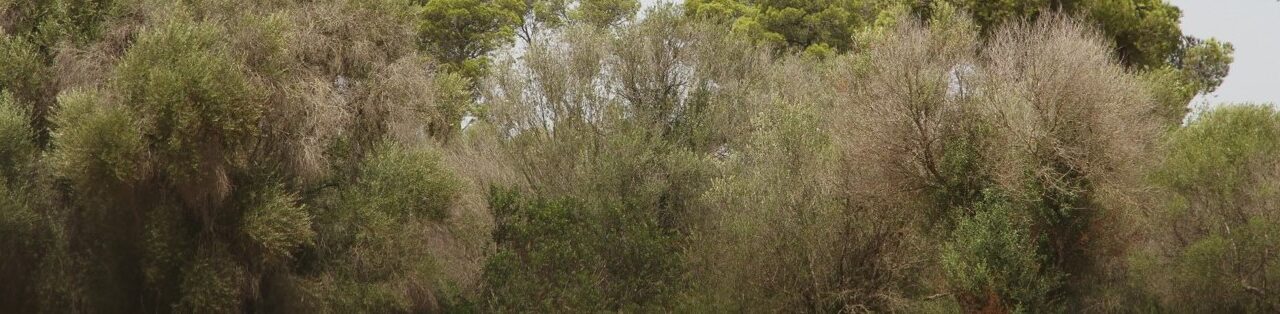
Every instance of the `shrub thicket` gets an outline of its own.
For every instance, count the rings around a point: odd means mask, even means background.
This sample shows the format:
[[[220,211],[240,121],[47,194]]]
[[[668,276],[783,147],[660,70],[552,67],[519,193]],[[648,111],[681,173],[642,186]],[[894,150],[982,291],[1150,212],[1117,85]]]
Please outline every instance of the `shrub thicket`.
[[[1277,310],[1280,300],[1276,294],[1276,276],[1280,274],[1280,262],[1276,257],[1277,216],[1272,209],[1276,198],[1275,189],[1277,134],[1280,130],[1280,116],[1270,107],[1254,105],[1226,106],[1207,112],[1190,122],[1186,127],[1173,131],[1164,144],[1167,151],[1151,177],[1162,192],[1147,217],[1148,246],[1131,261],[1142,284],[1163,304],[1190,312],[1214,311],[1265,312]]]
[[[193,312],[340,310],[424,311],[438,308],[465,290],[435,269],[435,249],[474,251],[479,242],[453,243],[452,224],[474,224],[452,217],[460,185],[434,146],[456,135],[456,123],[470,98],[465,81],[452,74],[439,74],[413,48],[408,6],[379,1],[281,2],[237,6],[234,2],[167,3],[150,1],[116,1],[76,7],[60,1],[49,7],[4,3],[5,15],[45,22],[5,25],[2,92],[3,186],[6,248],[4,306],[22,311]],[[87,69],[109,73],[52,73]]]
[[[638,15],[634,0],[320,0],[308,1],[0,0],[0,308],[25,312],[1073,312],[1182,311],[1274,312],[1280,309],[1280,265],[1275,190],[1280,114],[1265,106],[1228,106],[1199,113],[1183,124],[1190,98],[1214,89],[1229,70],[1232,46],[1213,40],[1178,40],[1174,7],[1151,1],[689,1],[685,6],[661,5]],[[1081,21],[1045,12],[1044,5],[1080,14]]]

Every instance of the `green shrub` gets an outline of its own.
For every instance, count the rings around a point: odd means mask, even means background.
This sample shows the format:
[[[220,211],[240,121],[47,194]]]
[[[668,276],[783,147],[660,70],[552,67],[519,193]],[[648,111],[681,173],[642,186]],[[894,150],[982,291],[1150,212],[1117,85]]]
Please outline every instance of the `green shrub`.
[[[50,2],[47,15],[40,28],[43,36],[48,39],[51,46],[58,40],[64,40],[79,44],[88,43],[99,37],[103,31],[102,26],[103,22],[114,12],[116,0],[55,0]]]
[[[134,119],[128,109],[112,102],[97,91],[70,91],[58,97],[59,108],[52,118],[57,128],[53,133],[51,161],[61,177],[66,178],[84,193],[105,192],[93,190],[100,188],[118,188],[122,185],[135,184],[147,175],[146,144],[138,122]]]
[[[27,112],[26,120],[37,136],[45,133],[45,116],[48,110],[52,94],[52,75],[39,51],[39,47],[31,42],[28,38],[0,33],[0,60],[6,60],[0,66],[0,93],[5,93],[10,99],[10,106],[22,105],[22,110]],[[37,137],[31,140],[39,140]]]
[[[428,134],[435,138],[449,140],[461,131],[460,126],[465,114],[471,109],[473,96],[470,89],[471,81],[460,75],[448,73],[439,73],[434,79],[433,85],[436,90],[433,97],[437,104],[431,110],[433,114],[428,115]]]
[[[259,259],[273,267],[291,259],[298,248],[312,243],[315,236],[312,226],[310,213],[298,204],[297,197],[289,194],[279,185],[267,187],[244,198],[251,204],[243,216],[240,228],[249,241],[261,252]]]
[[[407,217],[431,221],[442,221],[449,217],[449,211],[456,198],[460,182],[441,166],[439,153],[427,148],[395,148],[389,143],[376,152],[362,166],[357,183],[343,192],[345,206],[357,211],[379,211],[394,217]]]
[[[1205,195],[1186,194],[1182,197],[1213,197],[1225,202],[1235,202],[1240,194],[1248,192],[1254,173],[1249,163],[1268,160],[1273,153],[1280,149],[1280,141],[1275,140],[1280,136],[1280,116],[1274,110],[1262,105],[1227,106],[1205,113],[1187,126],[1172,133],[1168,142],[1167,155],[1153,177],[1167,187]]]
[[[0,90],[12,94],[25,102],[33,102],[42,100],[48,72],[35,44],[31,43],[29,39],[18,36],[0,34],[0,57],[7,61],[0,65]]]
[[[1280,115],[1269,105],[1229,105],[1210,110],[1169,135],[1164,156],[1152,175],[1152,180],[1162,189],[1164,202],[1151,213],[1150,238],[1144,254],[1151,257],[1143,264],[1137,264],[1135,278],[1157,297],[1166,309],[1193,312],[1270,312],[1280,309],[1280,284],[1280,259],[1274,254],[1279,251],[1280,221],[1272,204],[1280,199],[1280,187],[1276,183],[1280,178],[1280,157]]]
[[[312,209],[316,225],[316,262],[320,268],[313,282],[325,307],[337,311],[361,311],[370,310],[400,312],[430,310],[440,303],[442,281],[434,254],[426,241],[435,229],[446,224],[460,187],[460,182],[441,166],[439,153],[428,147],[408,148],[387,144],[378,149],[360,168],[356,180],[338,190],[332,203]]]
[[[1170,127],[1181,126],[1184,119],[1189,111],[1188,106],[1197,93],[1194,84],[1188,81],[1185,75],[1176,68],[1166,66],[1146,71],[1142,75],[1143,82],[1151,92],[1154,99],[1159,106],[1154,114],[1162,119],[1165,124]]]
[[[196,313],[223,313],[241,310],[245,299],[245,292],[244,287],[249,279],[246,273],[225,248],[213,243],[211,247],[202,247],[196,255],[193,261],[182,270],[181,298],[172,308],[173,312]]]
[[[7,93],[0,92],[0,184],[12,183],[22,177],[21,173],[36,157],[37,148],[34,143],[35,138],[27,119],[27,111],[18,105],[13,97]]]
[[[67,245],[66,222],[61,211],[53,207],[53,199],[56,194],[47,189],[42,164],[25,108],[20,108],[8,93],[0,91],[0,276],[4,282],[0,287],[0,307],[17,311],[68,311],[77,295],[72,277],[71,258]]]
[[[458,75],[438,75],[427,59],[414,53],[412,6],[405,2],[373,0],[295,1],[198,1],[0,0],[0,118],[0,233],[4,233],[0,307],[26,312],[217,312],[313,310],[349,312],[434,312],[441,302],[474,286],[475,275],[436,261],[436,254],[458,260],[457,246],[482,244],[456,244],[454,207],[463,185],[443,164],[439,152],[427,148],[379,147],[386,134],[352,128],[351,117],[367,117],[374,108],[363,96],[388,89],[375,105],[407,107],[376,123],[394,123],[396,128],[443,139],[458,131],[458,122],[472,101],[468,81]],[[341,140],[368,135],[368,150],[350,149]],[[52,113],[51,140],[43,140],[45,112]],[[384,74],[388,80],[370,80],[371,73]]]
[[[1061,275],[1046,264],[1046,258],[1039,253],[1037,240],[1032,233],[1032,224],[1026,213],[1017,211],[1006,201],[988,195],[986,200],[975,205],[973,216],[960,219],[951,238],[942,246],[941,261],[953,293],[966,308],[987,311],[1008,311],[1020,313],[1054,312],[1058,305],[1050,292],[1060,286]]]
[[[497,312],[540,311],[580,311],[603,310],[608,296],[605,285],[606,262],[601,254],[600,239],[603,235],[599,224],[581,202],[571,199],[550,200],[525,196],[516,190],[491,188],[489,203],[496,223],[492,239],[499,249],[486,263],[484,277],[488,306]],[[621,250],[625,247],[614,247]]]
[[[260,92],[246,77],[242,66],[231,56],[217,26],[208,23],[188,21],[180,11],[163,23],[142,33],[126,53],[117,69],[117,79],[123,103],[129,106],[141,121],[143,130],[161,166],[181,183],[189,178],[200,178],[226,171],[225,167],[239,160],[257,133],[262,108],[257,98]]]
[[[679,284],[673,281],[679,267],[672,234],[660,227],[649,212],[626,207],[616,203],[597,203],[568,198],[553,199],[526,196],[515,190],[492,188],[489,202],[496,222],[493,239],[499,250],[486,263],[484,275],[488,307],[498,312],[513,312],[534,309],[549,311],[600,311],[663,308]]]

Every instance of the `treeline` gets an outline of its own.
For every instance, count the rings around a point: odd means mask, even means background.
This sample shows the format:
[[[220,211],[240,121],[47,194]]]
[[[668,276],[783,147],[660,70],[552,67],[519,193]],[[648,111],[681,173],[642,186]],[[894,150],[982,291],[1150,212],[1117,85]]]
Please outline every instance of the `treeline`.
[[[1214,91],[1230,68],[1231,44],[1182,36],[1178,9],[1160,0],[1073,0],[975,1],[826,0],[812,1],[695,0],[643,10],[632,0],[313,0],[309,1],[0,0],[0,309],[17,312],[909,312],[1280,312],[1280,113],[1268,105],[1223,105],[1187,115],[1192,97]]]

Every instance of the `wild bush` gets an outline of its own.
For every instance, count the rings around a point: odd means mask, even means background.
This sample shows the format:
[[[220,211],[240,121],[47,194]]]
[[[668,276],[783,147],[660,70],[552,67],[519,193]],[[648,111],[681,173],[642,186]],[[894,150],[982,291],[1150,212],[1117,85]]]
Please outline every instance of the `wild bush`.
[[[1143,162],[1153,150],[1160,120],[1151,114],[1155,105],[1139,80],[1108,56],[1110,49],[1097,34],[1073,22],[1044,17],[1038,24],[1011,28],[998,32],[984,57],[988,71],[984,78],[984,115],[991,117],[997,133],[994,146],[1003,150],[991,153],[997,183],[1031,210],[1040,251],[1051,265],[1068,276],[1061,294],[1081,303],[1068,305],[1075,307],[1093,307],[1100,297],[1095,287],[1109,285],[1117,280],[1133,229],[1129,228],[1141,198],[1147,192],[1142,188]]]
[[[1025,212],[1016,211],[998,197],[987,196],[983,202],[975,205],[973,216],[961,218],[957,223],[952,238],[943,244],[941,255],[941,263],[952,288],[967,293],[957,296],[963,306],[983,312],[1049,312],[1060,311],[1059,300],[1052,299],[1051,290],[1060,285],[1061,275],[1048,268],[1031,235],[1031,223]]]
[[[458,240],[454,229],[473,222],[451,220],[458,183],[428,146],[453,136],[470,96],[460,78],[443,74],[437,79],[430,61],[415,54],[412,42],[393,43],[391,38],[413,35],[401,8],[384,2],[336,1],[329,3],[264,2],[231,10],[235,2],[168,3],[124,1],[112,4],[112,14],[104,15],[102,41],[50,50],[54,70],[99,69],[108,74],[56,75],[69,80],[40,88],[63,88],[50,110],[51,139],[45,149],[30,122],[3,137],[32,144],[20,150],[0,149],[7,156],[24,156],[21,171],[32,180],[4,191],[26,191],[34,198],[11,202],[26,227],[6,225],[4,230],[27,234],[43,245],[14,247],[13,269],[26,272],[43,283],[5,292],[19,309],[90,309],[110,312],[383,309],[387,311],[438,309],[439,305],[473,289],[477,268],[448,267],[448,275],[432,270],[434,250],[451,262],[485,244]],[[323,22],[340,24],[326,30],[288,23],[293,20],[319,22],[315,17],[349,7],[352,18]],[[389,139],[386,132],[366,132],[356,121],[414,134]],[[4,122],[16,117],[31,118],[31,108],[10,107],[6,97]],[[397,258],[366,261],[362,248]],[[317,61],[313,56],[326,53],[339,57],[340,65]],[[381,108],[404,108],[393,115],[360,115]],[[387,140],[393,140],[413,150],[377,148]],[[353,227],[380,221],[384,230],[373,232]],[[336,239],[358,238],[370,247],[351,247]],[[350,266],[380,263],[379,269],[361,273]],[[361,21],[378,21],[380,27],[346,28]],[[370,214],[333,217],[344,210]],[[386,39],[382,46],[370,46],[366,40]],[[14,74],[42,73],[15,69]]]
[[[486,294],[491,295],[484,305],[499,312],[510,312],[539,309],[551,311],[558,310],[579,311],[602,310],[608,296],[605,265],[602,255],[615,248],[605,247],[590,239],[602,237],[602,230],[592,214],[579,202],[572,199],[556,200],[530,199],[517,191],[495,188],[490,193],[489,205],[493,210],[496,227],[492,236],[497,250],[485,265]]]
[[[903,217],[849,194],[843,187],[838,153],[822,120],[812,113],[813,105],[797,104],[767,111],[756,118],[750,143],[724,161],[725,176],[716,180],[702,198],[707,223],[696,230],[687,253],[695,266],[691,272],[697,280],[689,306],[719,310],[762,311],[797,309],[808,312],[864,311],[899,307],[907,287],[912,286],[911,246],[917,238],[911,234]]]
[[[312,0],[306,1],[0,0],[0,308],[23,312],[520,312],[524,311],[713,312],[976,312],[1277,311],[1276,216],[1272,213],[1276,112],[1261,106],[1234,106],[1186,117],[1186,101],[1217,86],[1229,70],[1231,45],[1178,37],[1176,9],[1149,0],[1044,2],[1089,20],[1072,21],[1026,1],[690,1],[683,6],[659,5],[639,15],[635,0]]]
[[[53,123],[59,127],[53,135],[55,150],[51,157],[54,168],[60,171],[59,176],[66,179],[82,193],[110,193],[115,191],[97,189],[135,185],[148,176],[149,165],[146,161],[146,145],[140,124],[127,108],[105,97],[102,92],[91,90],[66,92],[59,97],[59,108]]]
[[[71,301],[75,286],[74,280],[67,271],[74,261],[67,253],[66,215],[51,206],[52,195],[38,156],[39,150],[35,142],[35,134],[30,127],[28,109],[20,106],[9,94],[0,92],[0,276],[9,281],[0,287],[0,306],[22,311],[68,311],[75,308]]]
[[[314,253],[315,272],[305,273],[306,290],[322,309],[359,311],[370,310],[401,312],[438,310],[444,296],[436,283],[442,279],[437,270],[439,266],[431,247],[426,245],[432,229],[447,222],[459,188],[458,180],[441,167],[439,154],[428,147],[406,147],[388,144],[378,149],[360,169],[355,181],[338,190],[332,200],[309,212],[314,215],[317,239]]]
[[[26,108],[21,107],[9,93],[0,93],[0,135],[0,157],[0,164],[4,165],[0,170],[0,177],[6,179],[5,183],[14,184],[19,182],[11,182],[7,180],[16,180],[25,174],[25,169],[36,157],[37,149],[34,142],[35,138],[27,119],[29,114]]]
[[[680,288],[683,269],[679,254],[683,234],[695,226],[683,219],[691,214],[696,199],[709,182],[709,158],[722,136],[713,135],[717,128],[695,136],[696,126],[727,115],[724,108],[707,108],[706,95],[711,94],[709,75],[727,75],[733,63],[709,58],[714,47],[701,47],[696,25],[686,23],[670,10],[651,11],[648,19],[632,27],[620,29],[616,36],[608,30],[580,25],[567,30],[565,35],[534,42],[522,59],[512,60],[487,82],[490,92],[486,94],[487,118],[498,131],[521,179],[518,185],[529,198],[543,200],[569,199],[578,205],[556,210],[581,211],[567,214],[582,220],[583,227],[598,236],[564,240],[591,249],[599,260],[598,271],[590,273],[602,293],[596,302],[580,305],[581,299],[557,299],[552,306],[613,310],[665,308]],[[537,301],[540,291],[504,289],[490,285],[517,300],[498,302],[498,308]],[[558,272],[542,274],[531,268],[506,269],[493,266],[490,270],[504,269],[501,278],[554,278]],[[550,294],[562,296],[588,287],[556,285]],[[503,223],[515,223],[495,216],[496,230],[516,228]],[[534,246],[533,250],[558,251],[553,247]],[[726,79],[725,86],[738,84]],[[509,240],[514,244],[529,240]]]
[[[1209,311],[1263,312],[1276,310],[1280,300],[1273,292],[1278,289],[1273,283],[1280,272],[1280,265],[1275,257],[1276,242],[1269,240],[1277,236],[1277,217],[1272,205],[1274,201],[1275,152],[1280,146],[1274,135],[1280,131],[1280,116],[1270,107],[1254,105],[1228,105],[1205,113],[1183,128],[1173,131],[1164,143],[1164,154],[1151,178],[1161,190],[1159,201],[1148,214],[1147,243],[1143,252],[1134,258],[1136,279],[1148,289],[1165,308],[1186,312]]]
[[[52,75],[44,62],[44,58],[39,51],[39,47],[27,37],[5,34],[0,34],[0,58],[6,60],[0,67],[0,91],[13,98],[14,105],[21,105],[28,112],[27,117],[30,128],[37,131],[36,135],[43,136],[46,132],[46,117],[50,107],[52,88]],[[32,138],[39,141],[42,137]]]
[[[258,134],[262,92],[247,79],[242,65],[229,57],[226,44],[219,36],[217,25],[185,20],[180,15],[164,22],[156,29],[143,33],[126,54],[117,69],[122,101],[130,106],[141,121],[145,136],[152,139],[153,153],[172,184],[180,190],[185,201],[195,206],[221,203],[230,191],[230,173],[244,163],[250,142]]]
[[[1033,290],[1047,295],[1018,297],[1037,303],[1023,305],[1028,309],[1038,309],[1063,297],[1072,301],[1067,308],[1092,307],[1104,297],[1091,294],[1096,288],[1119,280],[1127,237],[1134,231],[1126,228],[1142,196],[1140,160],[1150,151],[1159,128],[1147,92],[1137,79],[1109,57],[1109,47],[1087,28],[1049,16],[1034,24],[1013,25],[994,32],[989,42],[979,44],[974,26],[946,5],[936,7],[927,27],[911,22],[901,23],[859,57],[845,59],[834,84],[849,101],[835,104],[844,114],[835,116],[846,128],[834,136],[853,168],[868,174],[850,179],[854,193],[920,214],[921,232],[945,243],[959,221],[971,221],[992,193],[1007,195],[1008,206],[1029,220],[1021,244],[1032,243],[1041,258],[1033,269],[1046,278],[1067,278],[1060,284]],[[950,287],[959,299],[985,300],[991,295],[983,288],[968,290],[963,285]],[[1018,302],[1012,294],[993,296],[1007,307]]]

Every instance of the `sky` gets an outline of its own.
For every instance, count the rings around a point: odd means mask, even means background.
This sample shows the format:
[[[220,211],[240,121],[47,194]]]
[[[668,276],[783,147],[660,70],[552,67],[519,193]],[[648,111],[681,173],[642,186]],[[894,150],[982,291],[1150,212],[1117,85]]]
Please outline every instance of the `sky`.
[[[1171,0],[1173,4],[1183,10],[1182,29],[1185,34],[1203,38],[1213,37],[1230,42],[1235,46],[1235,61],[1228,76],[1215,93],[1197,100],[1196,104],[1238,103],[1243,102],[1280,104],[1280,1],[1270,0]]]

